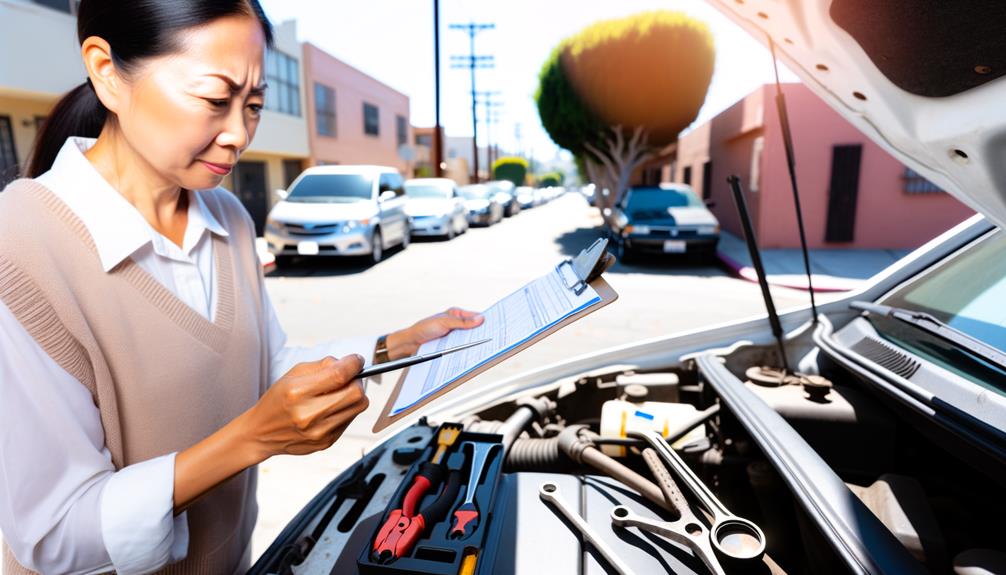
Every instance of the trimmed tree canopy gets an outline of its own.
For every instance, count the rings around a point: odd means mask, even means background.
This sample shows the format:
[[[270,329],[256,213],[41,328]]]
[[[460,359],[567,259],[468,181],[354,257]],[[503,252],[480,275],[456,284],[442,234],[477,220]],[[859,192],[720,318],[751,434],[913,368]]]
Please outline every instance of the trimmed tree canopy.
[[[492,171],[494,179],[501,180],[508,180],[514,183],[515,186],[523,186],[529,167],[528,161],[520,157],[502,157],[493,162]]]

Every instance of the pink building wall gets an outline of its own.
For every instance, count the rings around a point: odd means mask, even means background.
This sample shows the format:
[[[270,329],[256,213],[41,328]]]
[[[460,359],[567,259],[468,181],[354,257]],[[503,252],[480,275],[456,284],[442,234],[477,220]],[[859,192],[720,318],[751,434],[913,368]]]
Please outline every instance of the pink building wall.
[[[412,143],[409,97],[339,60],[310,43],[303,43],[303,58],[306,82],[308,126],[311,164],[378,164],[398,168],[403,175],[409,175],[410,166],[398,154],[397,116],[404,116],[406,124],[406,143]],[[335,137],[319,135],[316,128],[315,101],[315,82],[326,85],[334,90],[336,106]],[[364,101],[379,108],[379,136],[374,136],[364,133]]]
[[[901,249],[914,248],[970,216],[971,210],[946,193],[906,193],[904,183],[904,166],[842,118],[802,84],[785,84],[783,88],[786,98],[796,154],[797,172],[809,248],[848,248]],[[799,246],[799,240],[782,136],[775,104],[775,87],[770,85],[759,88],[707,123],[692,130],[680,139],[674,180],[682,182],[684,166],[692,165],[692,187],[702,192],[702,162],[712,160],[711,198],[716,204],[713,209],[725,230],[741,236],[741,229],[726,178],[731,174],[739,174],[744,188],[760,245],[767,248]],[[862,144],[862,150],[853,242],[825,242],[833,146],[847,144]],[[754,158],[758,139],[763,147],[759,158]]]

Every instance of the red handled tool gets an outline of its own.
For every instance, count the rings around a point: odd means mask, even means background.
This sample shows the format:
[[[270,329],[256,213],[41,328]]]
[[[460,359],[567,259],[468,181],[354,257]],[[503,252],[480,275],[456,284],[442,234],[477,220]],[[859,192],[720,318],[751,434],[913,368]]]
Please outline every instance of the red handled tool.
[[[402,508],[392,511],[387,520],[378,533],[373,546],[373,553],[377,562],[386,563],[407,555],[428,526],[444,518],[457,497],[460,488],[461,476],[459,471],[453,469],[448,475],[446,486],[436,500],[413,516],[405,514],[405,500]],[[417,499],[411,505],[418,504]]]
[[[494,449],[501,445],[497,443],[487,443],[467,441],[461,445],[463,450],[466,446],[470,446],[471,452],[470,458],[471,464],[469,480],[466,489],[466,494],[464,502],[454,513],[454,525],[450,533],[451,538],[469,537],[479,522],[479,511],[474,499],[477,487],[483,474],[486,462]]]

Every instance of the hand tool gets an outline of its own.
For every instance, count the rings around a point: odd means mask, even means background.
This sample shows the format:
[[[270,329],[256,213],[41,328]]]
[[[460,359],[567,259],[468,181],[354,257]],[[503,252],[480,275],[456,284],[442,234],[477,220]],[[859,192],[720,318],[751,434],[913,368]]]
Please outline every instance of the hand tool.
[[[623,528],[636,527],[641,530],[654,533],[689,548],[695,556],[705,564],[713,575],[724,575],[724,571],[712,549],[708,530],[693,513],[687,501],[654,450],[648,448],[643,451],[644,459],[656,477],[666,499],[677,510],[677,518],[673,521],[656,521],[642,517],[623,505],[616,506],[611,511],[610,516],[613,524]]]
[[[473,347],[489,342],[492,339],[485,339],[475,342],[471,342],[454,347],[439,351],[421,355],[412,356],[392,361],[376,364],[359,372],[355,377],[357,379],[362,379],[376,375],[436,359],[442,356]]]
[[[765,550],[765,536],[759,527],[751,521],[732,514],[694,473],[675,451],[669,446],[657,431],[632,431],[628,435],[645,440],[691,492],[701,506],[712,515],[712,525],[709,531],[709,540],[713,548],[722,558],[738,562],[749,562],[759,561]]]
[[[576,530],[586,542],[590,543],[615,571],[621,575],[633,575],[633,571],[617,556],[611,548],[590,526],[580,515],[572,510],[561,496],[558,485],[547,481],[540,486],[539,493],[541,500],[549,504],[555,512],[574,526]]]
[[[466,489],[466,495],[463,503],[454,513],[455,524],[450,533],[451,538],[460,538],[469,536],[474,529],[479,524],[479,510],[474,499],[477,488],[483,474],[486,463],[493,450],[501,445],[497,443],[475,442],[467,441],[462,444],[462,449],[470,446],[470,461],[471,465],[469,479]]]
[[[460,489],[461,473],[457,470],[451,470],[448,475],[446,486],[437,499],[414,516],[404,515],[404,508],[393,510],[377,535],[372,550],[375,561],[386,564],[407,555],[429,525],[443,519],[446,515],[457,496]]]
[[[385,550],[391,553],[389,559],[394,559],[408,553],[416,539],[423,534],[429,521],[444,516],[456,497],[460,486],[460,471],[451,471],[456,485],[451,486],[449,477],[448,485],[435,502],[421,512],[417,513],[418,506],[428,491],[437,487],[443,479],[444,471],[440,464],[446,452],[456,441],[462,430],[460,425],[446,424],[440,428],[437,438],[438,447],[430,461],[421,463],[419,470],[403,497],[401,507],[392,511],[375,540],[374,550],[380,557]],[[443,511],[437,506],[441,499],[447,497]]]

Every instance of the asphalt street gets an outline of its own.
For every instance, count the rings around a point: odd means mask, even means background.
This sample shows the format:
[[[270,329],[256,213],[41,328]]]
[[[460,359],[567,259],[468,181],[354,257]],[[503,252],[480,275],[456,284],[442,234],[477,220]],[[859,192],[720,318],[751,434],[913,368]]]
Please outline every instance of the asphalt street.
[[[548,204],[525,211],[490,228],[475,228],[451,241],[415,241],[405,250],[391,250],[384,261],[374,266],[340,259],[299,260],[269,274],[265,283],[292,345],[308,345],[346,336],[387,333],[455,305],[480,311],[577,252],[598,237],[599,214],[579,195],[569,193]],[[465,384],[469,386],[484,386],[533,368],[597,350],[698,327],[761,314],[765,310],[756,284],[732,277],[713,262],[657,258],[627,265],[617,264],[605,274],[608,282],[619,294],[618,301],[586,317]],[[305,457],[277,456],[260,465],[259,505],[260,515],[253,542],[253,557],[258,557],[302,506],[364,451],[382,439],[369,432],[389,394],[396,374],[387,374],[383,384],[369,386],[370,408],[352,424],[343,437],[331,449]],[[772,288],[779,309],[806,304],[807,293],[783,288]]]

